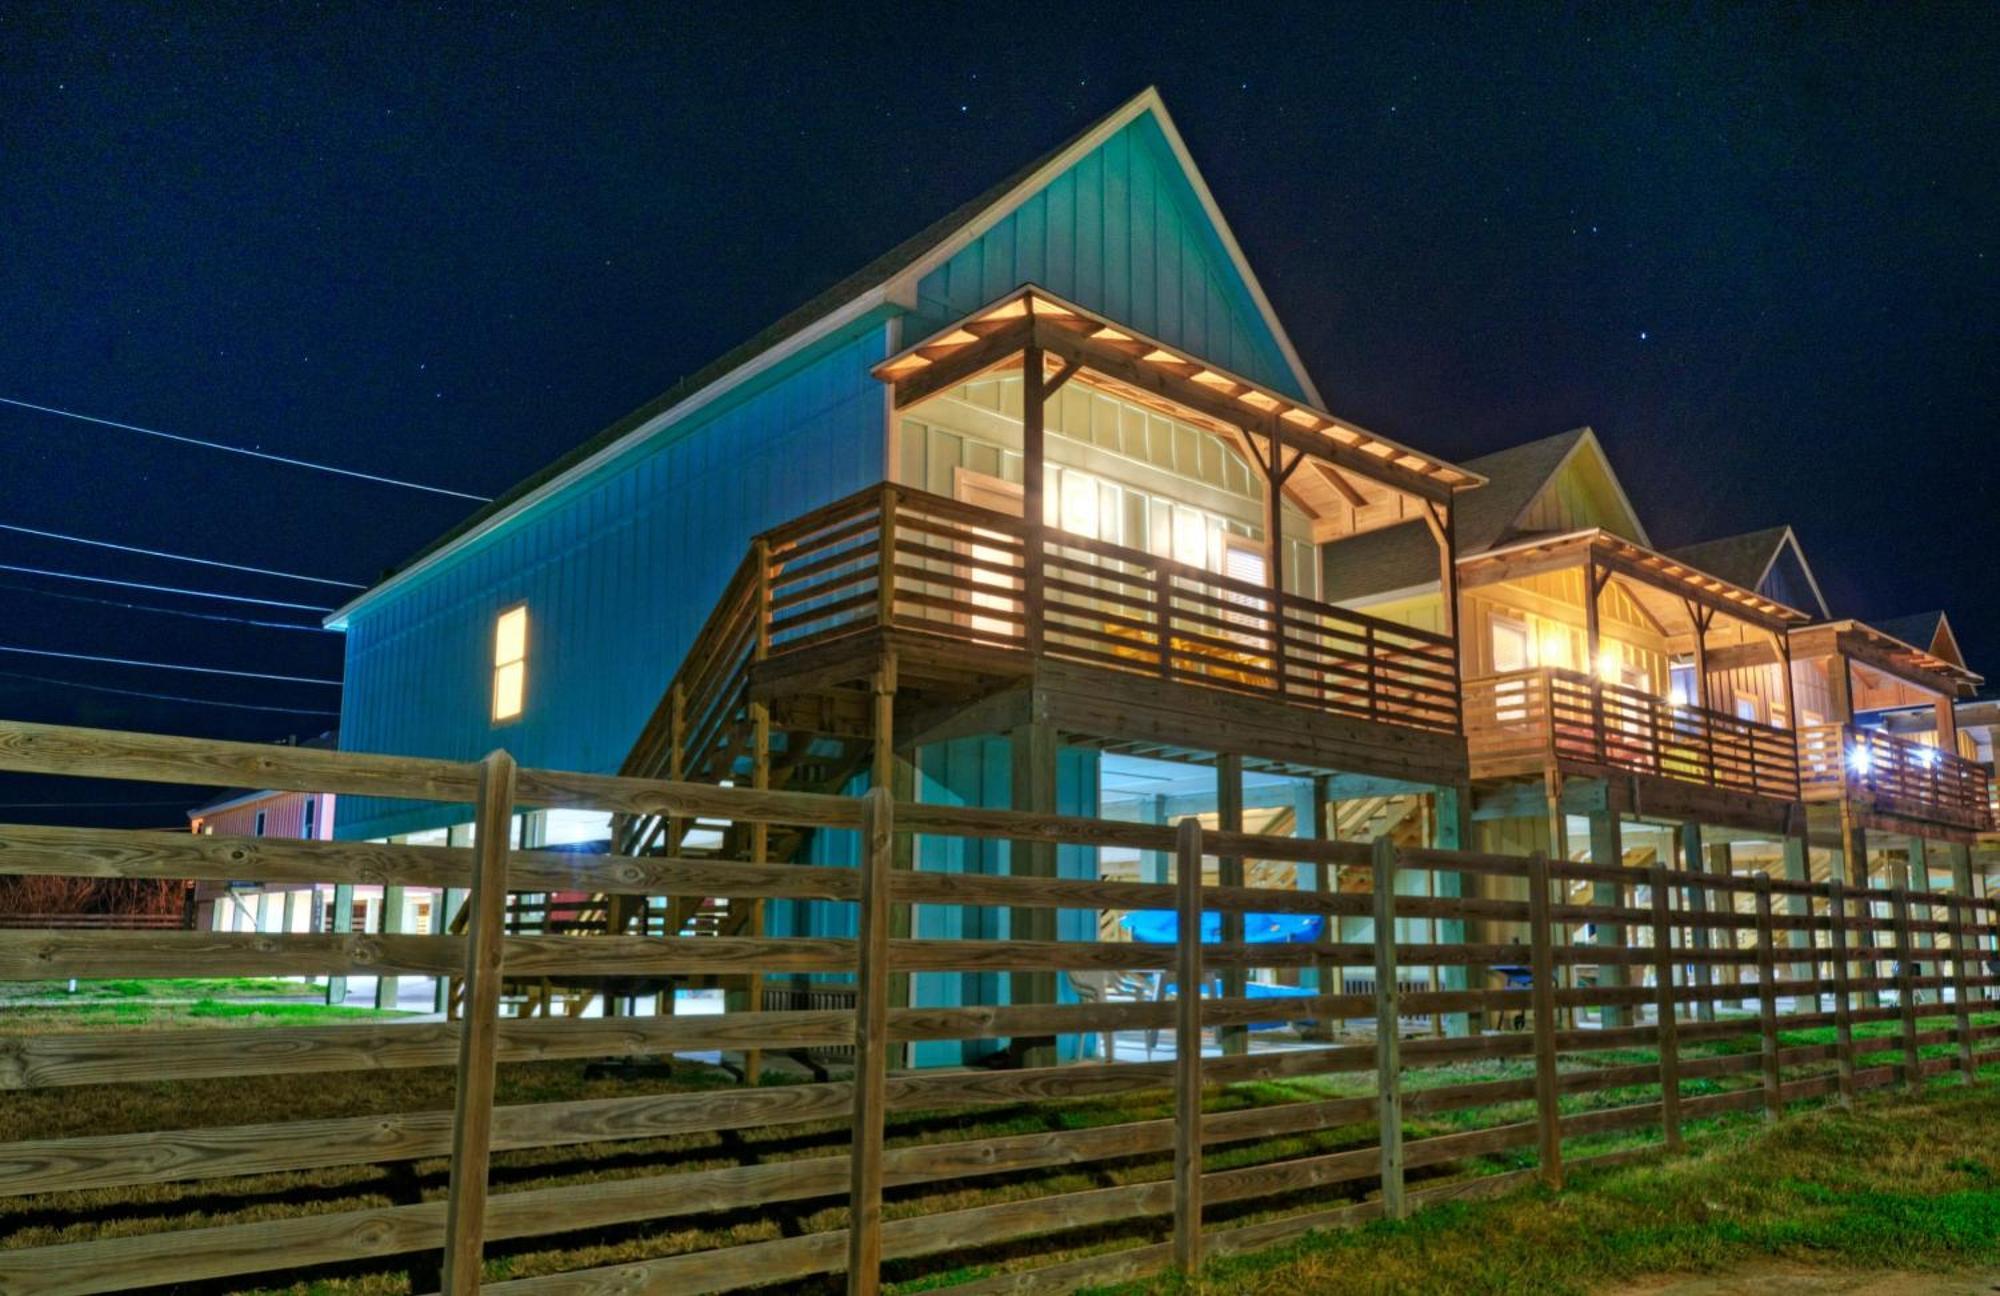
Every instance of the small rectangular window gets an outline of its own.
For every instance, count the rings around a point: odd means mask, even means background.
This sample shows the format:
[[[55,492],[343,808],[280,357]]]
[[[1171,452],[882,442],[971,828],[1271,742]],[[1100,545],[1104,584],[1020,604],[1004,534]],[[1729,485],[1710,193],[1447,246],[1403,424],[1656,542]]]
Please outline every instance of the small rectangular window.
[[[308,840],[315,839],[317,797],[309,795],[303,805],[301,837]]]
[[[256,812],[254,823],[254,837],[264,837],[266,830],[266,812],[261,810]]]
[[[494,638],[492,717],[495,723],[519,718],[524,706],[528,624],[526,605],[521,603],[501,613],[496,622]]]

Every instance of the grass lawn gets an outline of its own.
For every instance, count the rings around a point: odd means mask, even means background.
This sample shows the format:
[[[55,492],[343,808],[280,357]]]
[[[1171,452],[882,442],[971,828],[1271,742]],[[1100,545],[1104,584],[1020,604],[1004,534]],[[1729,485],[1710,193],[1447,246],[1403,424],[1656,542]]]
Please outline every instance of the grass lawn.
[[[1956,1250],[1915,1240],[1963,1235],[1999,1236],[2000,1083],[1970,1094],[1941,1077],[1920,1102],[1869,1100],[1857,1115],[1819,1113],[1769,1132],[1751,1114],[1689,1124],[1690,1160],[1579,1177],[1574,1192],[1444,1208],[1401,1225],[1306,1240],[1244,1269],[1245,1260],[1222,1261],[1210,1291],[1461,1291],[1563,1291],[1622,1274],[1731,1262],[1738,1256],[1811,1254],[1822,1242],[1851,1263],[1968,1265],[1988,1254],[1962,1241]],[[449,1067],[24,1090],[0,1103],[0,1142],[381,1113],[449,1110],[454,1088]],[[443,1198],[448,1165],[433,1159],[0,1200],[0,1250]],[[493,1163],[496,1192],[825,1156],[847,1150],[845,1124],[824,1122],[499,1153]],[[489,1248],[488,1279],[519,1278],[844,1227],[844,1202],[822,1198],[495,1244]],[[47,1008],[0,1002],[0,1033],[372,1020],[393,1014],[309,1002],[268,1004],[248,983],[149,982],[143,995],[112,994]],[[1171,1096],[1158,1094],[893,1115],[890,1143],[949,1141],[1172,1117]],[[1167,1177],[1167,1157],[1140,1157],[892,1189],[884,1210],[892,1218]],[[977,1255],[893,1263],[891,1290],[909,1292],[1160,1239],[1163,1220],[1139,1220],[988,1248]],[[604,1073],[568,1061],[502,1065],[498,1101],[515,1104],[706,1088],[729,1082],[710,1068],[677,1065],[671,1075]],[[357,1263],[287,1281],[203,1284],[187,1290],[383,1295],[436,1289],[434,1256]],[[1211,1148],[1208,1170],[1372,1145],[1374,1127],[1357,1125]],[[1209,1111],[1373,1092],[1372,1074],[1348,1074],[1229,1086],[1209,1093]],[[1515,1103],[1408,1119],[1411,1139],[1532,1118],[1532,1103]],[[1522,1078],[1532,1070],[1524,1059],[1410,1071],[1408,1088]],[[1366,1183],[1217,1209],[1214,1221],[1249,1222],[1362,1193]],[[1525,1147],[1426,1170],[1426,1183],[1502,1172],[1533,1163]],[[1566,1112],[1656,1100],[1653,1088],[1565,1096]],[[1656,1130],[1569,1140],[1570,1157],[1646,1145]],[[1566,1071],[1652,1061],[1649,1050],[1629,1049],[1565,1057]],[[1756,1085],[1749,1074],[1685,1083],[1687,1097]],[[1894,1022],[1857,1028],[1873,1047],[1893,1047]],[[1831,1030],[1782,1032],[1787,1044],[1832,1042]],[[837,1278],[786,1285],[787,1292],[839,1292]],[[1686,1056],[1743,1051],[1743,1042],[1689,1046]],[[1129,1291],[1177,1291],[1168,1279]],[[1987,1075],[2000,1082],[2000,1053]]]
[[[1493,1201],[1443,1205],[1396,1224],[1380,1223],[1349,1231],[1313,1234],[1283,1247],[1216,1260],[1204,1271],[1199,1289],[1247,1296],[1402,1292],[1493,1296],[1591,1292],[1641,1275],[1730,1271],[1777,1260],[1858,1271],[1951,1272],[2000,1264],[2000,1083],[1989,1066],[1988,1083],[1973,1089],[1938,1079],[1919,1097],[1882,1094],[1863,1099],[1852,1112],[1824,1108],[1769,1127],[1743,1120],[1702,1131],[1693,1156],[1577,1174],[1560,1195],[1536,1190]],[[1177,1275],[1108,1289],[1123,1296],[1152,1296],[1197,1289]]]

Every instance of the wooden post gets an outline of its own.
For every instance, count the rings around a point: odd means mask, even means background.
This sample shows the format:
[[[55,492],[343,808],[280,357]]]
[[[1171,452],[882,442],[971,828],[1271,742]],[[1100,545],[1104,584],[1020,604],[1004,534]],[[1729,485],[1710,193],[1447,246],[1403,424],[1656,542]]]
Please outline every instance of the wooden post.
[[[1843,883],[1836,875],[1828,883],[1828,903],[1830,918],[1832,969],[1835,990],[1836,1050],[1839,1100],[1843,1106],[1852,1106],[1855,1096],[1855,1058],[1852,1028],[1852,1003],[1848,949],[1848,906]]]
[[[404,924],[404,912],[407,898],[405,888],[400,886],[384,886],[379,929],[384,934],[401,934]],[[397,1006],[400,987],[398,977],[381,973],[376,980],[375,1006],[379,1010],[393,1010]]]
[[[1036,656],[1040,653],[1043,641],[1045,516],[1045,381],[1043,348],[1032,343],[1023,349],[1023,531],[1024,545],[1023,600],[1024,630],[1029,653]]]
[[[1967,977],[1968,949],[1962,897],[1954,893],[1945,895],[1951,939],[1953,971],[1953,990],[1957,1044],[1961,1072],[1968,1085],[1977,1081],[1977,1066],[1972,1035]],[[1976,976],[1979,970],[1974,962],[1973,972]]]
[[[1682,1150],[1678,1041],[1678,1023],[1675,1004],[1673,933],[1669,910],[1669,889],[1664,865],[1655,864],[1648,868],[1648,882],[1651,895],[1652,927],[1656,989],[1655,996],[1662,1105],[1662,1125],[1666,1148],[1670,1153]]]
[[[769,791],[771,770],[771,723],[769,703],[755,699],[748,705],[752,729],[752,787],[758,791]],[[765,980],[762,970],[752,969],[745,978],[743,1010],[752,1014],[762,1012]],[[760,865],[768,863],[770,825],[757,821],[750,826],[750,851],[752,863]],[[765,908],[763,898],[750,898],[742,934],[750,938],[762,938],[765,926]],[[762,1052],[754,1048],[744,1052],[744,1083],[749,1086],[760,1085]]]
[[[1049,720],[1035,719],[1016,727],[1011,734],[1012,808],[1044,814],[1056,813],[1060,737]],[[1058,872],[1057,848],[1053,842],[1036,839],[1009,843],[1009,871],[1013,876],[1055,878]],[[1009,939],[1017,941],[1053,941],[1058,936],[1054,910],[1046,906],[1018,906],[1009,908]],[[1057,1000],[1057,980],[1054,971],[1010,971],[1013,1004],[1054,1004]],[[1053,1065],[1057,1059],[1053,1036],[1011,1041],[1010,1047],[1022,1066]]]
[[[1175,1097],[1176,1109],[1174,1164],[1174,1260],[1183,1273],[1193,1276],[1201,1262],[1202,1166],[1202,1127],[1201,990],[1203,971],[1201,940],[1203,833],[1198,820],[1189,816],[1178,825],[1176,848],[1177,922],[1176,933]]]
[[[1906,1071],[1905,1087],[1914,1093],[1922,1088],[1921,1062],[1918,1039],[1918,1026],[1913,981],[1913,943],[1911,938],[1908,888],[1899,887],[1890,892],[1895,932],[1895,948],[1901,1032],[1903,1039]]]
[[[473,1296],[480,1287],[494,1089],[511,826],[516,778],[515,761],[504,751],[494,751],[481,764],[475,809],[474,865],[468,901],[464,1009],[460,1030],[442,1281],[445,1296]]]
[[[1171,570],[1163,564],[1155,573],[1155,596],[1157,623],[1157,641],[1159,657],[1159,673],[1163,679],[1172,679],[1174,675],[1172,584]]]
[[[333,902],[332,931],[337,934],[348,934],[352,932],[354,886],[350,883],[340,883],[333,886]],[[326,1004],[337,1005],[345,1002],[348,987],[346,976],[328,976],[326,990]]]
[[[433,935],[451,931],[453,919],[466,902],[467,891],[457,888],[446,888],[439,894],[432,924]],[[436,982],[434,997],[434,1011],[446,1015],[449,1020],[457,1015],[457,1004],[453,989],[453,980],[448,977],[439,977]]]
[[[1342,993],[1341,970],[1327,949],[1338,942],[1339,914],[1328,912],[1322,916],[1322,925],[1316,945],[1322,947],[1315,962],[1315,987],[1318,994],[1324,996]],[[1330,782],[1328,776],[1320,775],[1312,780],[1312,808],[1311,831],[1315,841],[1330,841],[1335,836],[1329,812]],[[1338,868],[1321,859],[1313,864],[1315,888],[1323,897],[1339,893]],[[1323,1017],[1318,1024],[1322,1032],[1331,1036],[1332,1023]]]
[[[1387,834],[1376,838],[1372,848],[1375,996],[1378,1109],[1381,1191],[1384,1216],[1392,1221],[1407,1215],[1404,1184],[1398,976],[1395,921],[1396,853],[1393,841]]]
[[[1591,812],[1588,818],[1592,864],[1600,867],[1623,868],[1621,821],[1617,811],[1607,808]],[[1628,946],[1624,924],[1600,921],[1596,923],[1595,945],[1622,953]],[[1624,883],[1592,882],[1592,899],[1596,905],[1623,908],[1626,900]],[[1598,986],[1622,988],[1629,984],[1626,964],[1599,962]],[[1601,1024],[1608,1027],[1627,1025],[1630,1020],[1630,1010],[1620,1004],[1600,1007]]]
[[[886,787],[872,787],[864,798],[861,827],[861,892],[858,909],[855,1044],[851,1135],[847,1289],[851,1296],[874,1296],[880,1289],[883,1154],[889,1036],[888,974],[890,957],[890,901],[892,890],[893,801]]]
[[[1760,1031],[1764,1104],[1766,1119],[1774,1121],[1782,1116],[1781,1074],[1779,1064],[1777,1026],[1777,997],[1771,880],[1768,874],[1757,873],[1753,880],[1756,915],[1756,952],[1759,982]]]
[[[1239,755],[1225,753],[1216,757],[1218,826],[1222,832],[1241,832],[1243,827],[1242,760]],[[1222,971],[1222,997],[1234,999],[1247,995],[1248,969],[1243,962],[1232,961]],[[1221,1050],[1226,1055],[1242,1055],[1248,1050],[1248,1028],[1245,1024],[1219,1027],[1218,1034]],[[1233,908],[1221,913],[1221,938],[1224,945],[1244,946],[1244,912]],[[1244,859],[1226,856],[1218,860],[1219,884],[1225,887],[1245,886]]]
[[[1709,900],[1706,886],[1698,882],[1689,888],[1688,899],[1692,945],[1695,951],[1704,952],[1712,947],[1712,932],[1706,924],[1709,914]],[[1692,820],[1681,824],[1680,837],[1683,870],[1698,877],[1707,872],[1700,825]],[[1706,1022],[1715,1020],[1715,1002],[1712,995],[1715,980],[1712,966],[1703,960],[1693,963],[1693,977],[1697,993],[1693,1014],[1695,1019]]]
[[[1531,929],[1531,989],[1535,1071],[1534,1085],[1538,1128],[1539,1173],[1543,1184],[1554,1190],[1563,1186],[1557,1065],[1553,930],[1550,914],[1550,878],[1548,857],[1538,852],[1529,862],[1529,921]]]

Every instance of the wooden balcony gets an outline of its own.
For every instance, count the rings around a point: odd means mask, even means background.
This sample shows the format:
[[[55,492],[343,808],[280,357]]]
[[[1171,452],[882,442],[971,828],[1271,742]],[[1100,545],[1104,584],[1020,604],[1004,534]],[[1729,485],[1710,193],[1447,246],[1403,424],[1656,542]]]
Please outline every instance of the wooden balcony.
[[[1985,766],[1931,746],[1876,730],[1835,724],[1800,729],[1800,771],[1804,798],[1809,801],[1836,800],[1850,797],[1863,800],[1882,811],[1984,832],[1993,825],[1992,779]]]
[[[927,634],[985,651],[1042,656],[1284,703],[1302,709],[1456,736],[1460,721],[1455,645],[1452,639],[1228,577],[1131,548],[1026,524],[1022,519],[905,487],[881,486],[859,493],[761,536],[692,649],[675,684],[679,716],[671,726],[687,756],[681,769],[692,777],[717,745],[751,663],[778,659],[878,629]]]
[[[1719,712],[1677,704],[1628,687],[1608,684],[1580,672],[1543,668],[1469,680],[1464,688],[1465,730],[1475,778],[1535,772],[1556,763],[1588,772],[1621,771],[1655,776],[1716,789],[1790,801],[1800,799],[1798,749],[1793,733]]]

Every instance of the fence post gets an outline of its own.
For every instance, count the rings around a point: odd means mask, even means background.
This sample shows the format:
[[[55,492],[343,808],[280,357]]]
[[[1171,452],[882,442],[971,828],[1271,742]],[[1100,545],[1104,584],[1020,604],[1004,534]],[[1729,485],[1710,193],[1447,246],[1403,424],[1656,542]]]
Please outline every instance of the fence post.
[[[855,1039],[851,1138],[847,1289],[850,1296],[875,1296],[880,1287],[883,1154],[889,1014],[889,979],[892,869],[893,802],[887,788],[874,787],[863,798],[860,831],[862,855],[857,943]]]
[[[1672,928],[1669,910],[1669,891],[1665,866],[1654,864],[1647,871],[1651,902],[1656,988],[1657,1040],[1662,1098],[1662,1128],[1667,1151],[1677,1154],[1682,1148],[1677,1006],[1674,983],[1675,969]]]
[[[447,1296],[473,1296],[482,1279],[484,1218],[487,1196],[509,858],[516,771],[515,762],[505,751],[495,750],[481,762],[475,809],[474,867],[466,908],[466,959],[441,1287]]]
[[[1830,919],[1832,970],[1835,993],[1836,1052],[1839,1102],[1851,1108],[1855,1098],[1855,1061],[1852,1021],[1850,970],[1848,958],[1848,908],[1843,884],[1837,876],[1828,882],[1828,903]]]
[[[1913,1092],[1921,1089],[1922,1078],[1914,988],[1913,945],[1910,928],[1909,893],[1908,888],[1898,887],[1891,892],[1892,909],[1895,926],[1895,954],[1897,962],[1897,982],[1906,1071],[1905,1087]]]
[[[1756,924],[1756,954],[1759,983],[1760,1030],[1763,1094],[1766,1119],[1774,1121],[1780,1118],[1783,1111],[1777,1030],[1777,998],[1771,877],[1759,872],[1753,878]]]
[[[1178,825],[1176,847],[1176,883],[1177,889],[1175,1035],[1174,1261],[1185,1274],[1194,1275],[1201,1263],[1202,1156],[1201,987],[1203,973],[1201,943],[1202,828],[1198,820],[1186,817]]]
[[[1375,838],[1372,849],[1376,1037],[1381,1194],[1385,1219],[1396,1220],[1406,1215],[1403,1155],[1398,972],[1395,921],[1395,884],[1398,871],[1395,844],[1387,834]]]
[[[1974,1052],[1967,981],[1967,940],[1962,899],[1957,893],[1944,896],[1951,928],[1955,1014],[1960,1069],[1967,1084],[1975,1083],[1977,1078],[1977,1064]]]
[[[1538,852],[1529,860],[1529,921],[1531,929],[1531,992],[1535,1071],[1535,1100],[1537,1109],[1539,1169],[1542,1182],[1551,1189],[1560,1189],[1563,1184],[1557,1066],[1553,933],[1550,911],[1550,879],[1548,855]]]

